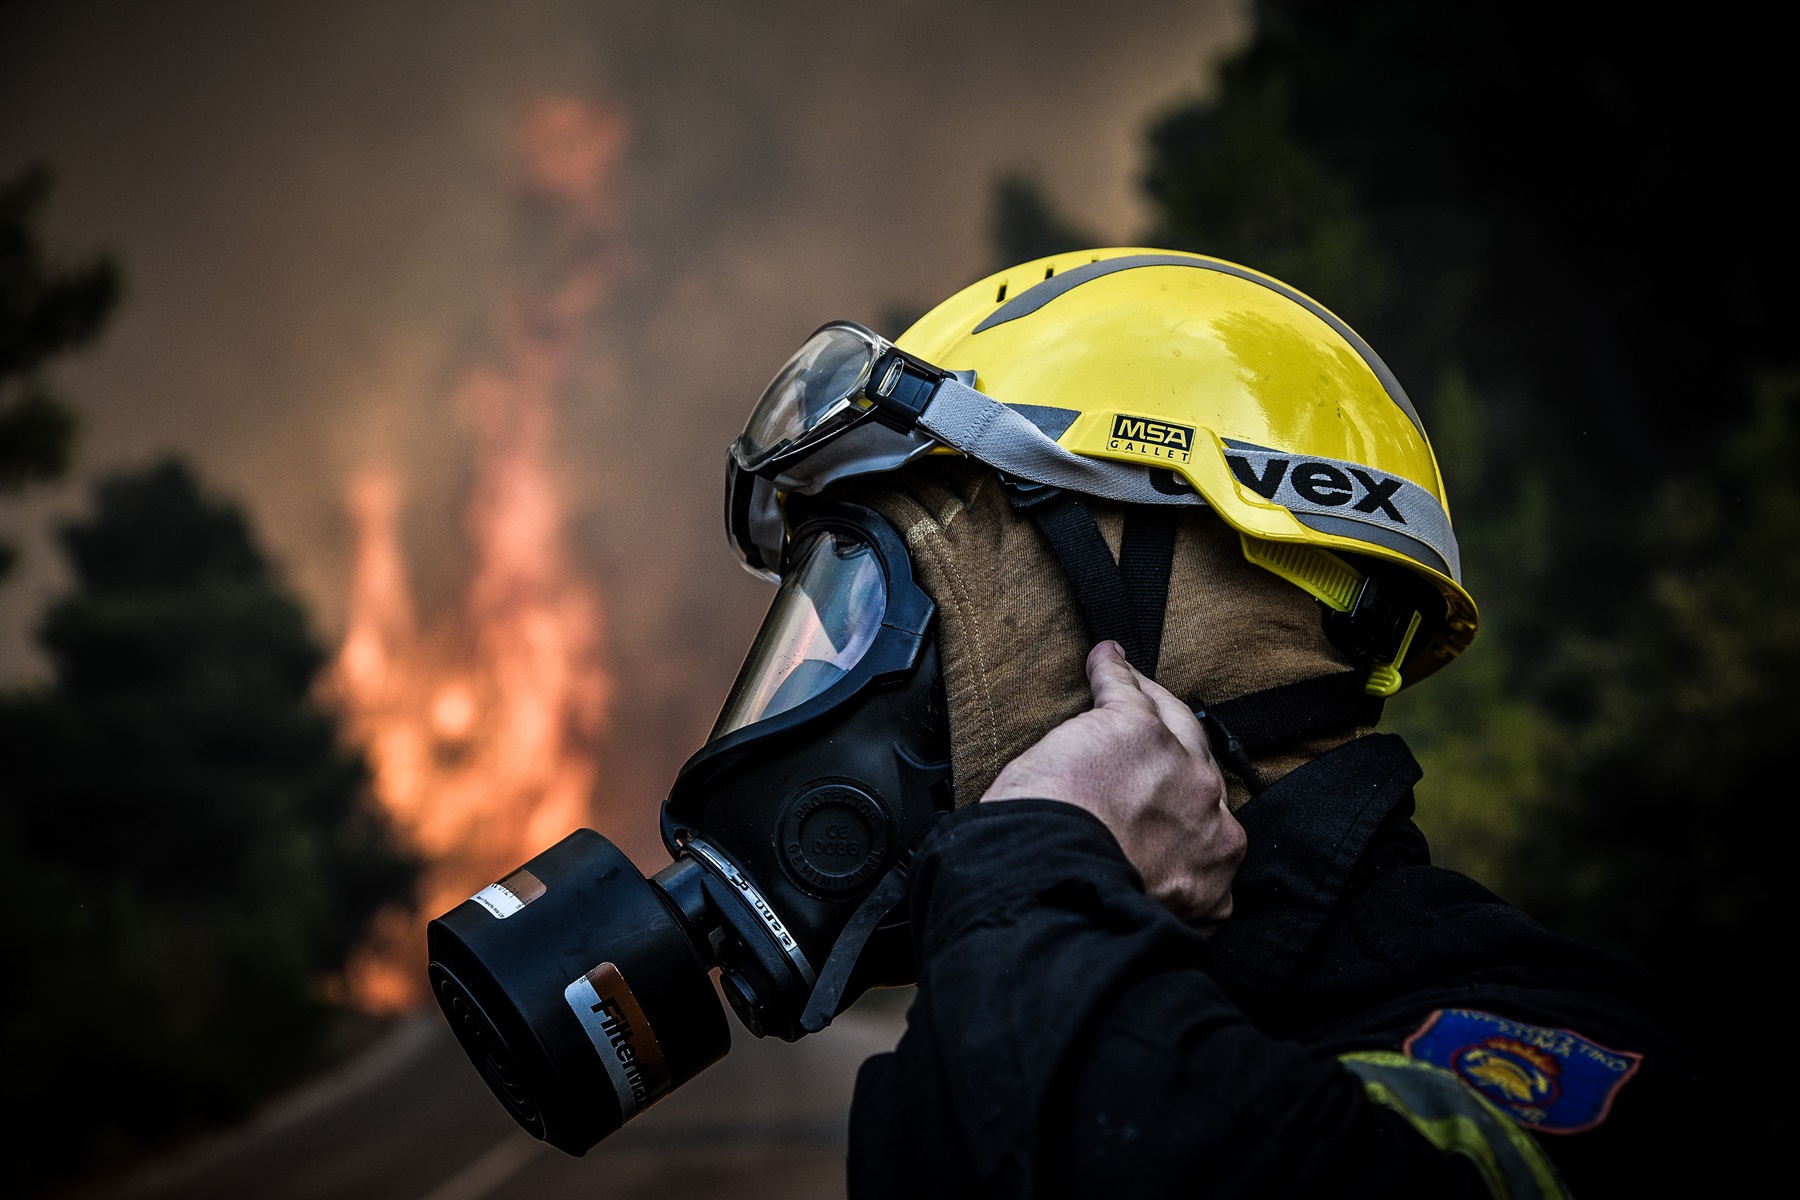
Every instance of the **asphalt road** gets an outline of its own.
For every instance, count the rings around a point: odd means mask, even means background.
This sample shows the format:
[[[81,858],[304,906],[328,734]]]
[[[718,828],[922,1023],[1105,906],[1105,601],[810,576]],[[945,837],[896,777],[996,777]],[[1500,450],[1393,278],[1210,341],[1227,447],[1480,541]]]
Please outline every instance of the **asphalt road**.
[[[282,1099],[243,1128],[147,1168],[103,1193],[111,1200],[429,1200],[529,1200],[718,1197],[799,1200],[842,1196],[847,1112],[857,1066],[868,1056],[892,1047],[904,1025],[900,996],[858,1005],[822,1033],[793,1044],[756,1040],[733,1023],[733,1048],[726,1058],[580,1159],[568,1157],[521,1132],[483,1085],[435,1011],[408,1018],[350,1063]]]

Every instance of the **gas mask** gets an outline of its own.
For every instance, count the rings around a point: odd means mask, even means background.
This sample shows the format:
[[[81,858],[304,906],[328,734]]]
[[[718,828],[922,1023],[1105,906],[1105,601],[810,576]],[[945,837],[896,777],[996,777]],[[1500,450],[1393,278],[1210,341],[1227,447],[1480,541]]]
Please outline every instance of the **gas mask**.
[[[910,854],[934,819],[952,806],[946,712],[930,598],[915,584],[905,544],[883,517],[858,505],[820,504],[793,530],[781,586],[708,741],[683,767],[663,808],[660,832],[673,861],[648,879],[604,836],[581,829],[429,925],[430,989],[486,1083],[528,1133],[578,1155],[726,1053],[730,1037],[710,972],[736,1015],[753,1034],[792,1040],[822,1027],[870,986],[910,983],[915,977],[904,904]]]

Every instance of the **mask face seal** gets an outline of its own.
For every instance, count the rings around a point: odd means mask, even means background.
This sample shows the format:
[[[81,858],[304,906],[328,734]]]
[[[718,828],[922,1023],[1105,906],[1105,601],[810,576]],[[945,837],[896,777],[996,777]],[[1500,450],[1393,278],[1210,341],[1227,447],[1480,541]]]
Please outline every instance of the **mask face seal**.
[[[855,505],[823,504],[795,529],[782,584],[706,745],[684,765],[663,808],[661,830],[674,862],[647,880],[600,834],[580,830],[429,926],[432,991],[490,1088],[527,1131],[577,1155],[725,1053],[730,1040],[708,973],[717,969],[720,990],[751,1033],[793,1040],[824,1025],[866,989],[915,979],[904,904],[910,853],[936,818],[952,806],[947,719],[931,601],[915,583],[903,540],[880,515]]]

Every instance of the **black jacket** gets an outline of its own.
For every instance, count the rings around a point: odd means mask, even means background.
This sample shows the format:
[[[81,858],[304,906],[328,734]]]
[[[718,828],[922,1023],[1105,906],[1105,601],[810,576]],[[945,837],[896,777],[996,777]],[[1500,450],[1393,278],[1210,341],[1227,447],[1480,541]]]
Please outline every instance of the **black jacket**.
[[[1145,897],[1141,881],[1104,825],[1081,809],[1048,800],[970,806],[947,817],[920,848],[910,906],[921,982],[897,1051],[868,1060],[859,1075],[851,1121],[849,1181],[852,1200],[894,1196],[1374,1196],[1490,1194],[1468,1151],[1448,1154],[1420,1131],[1421,1106],[1370,1085],[1399,1076],[1449,1088],[1451,1104],[1509,1113],[1510,1121],[1473,1116],[1491,1141],[1537,1142],[1573,1195],[1662,1194],[1690,1157],[1684,1119],[1698,1095],[1690,1062],[1653,1019],[1657,994],[1634,968],[1556,936],[1463,875],[1430,866],[1427,844],[1411,818],[1419,768],[1399,737],[1376,735],[1356,740],[1288,775],[1240,811],[1250,848],[1235,881],[1235,915],[1210,942]],[[1360,1052],[1407,1053],[1398,1066],[1346,1066],[1339,1056]]]

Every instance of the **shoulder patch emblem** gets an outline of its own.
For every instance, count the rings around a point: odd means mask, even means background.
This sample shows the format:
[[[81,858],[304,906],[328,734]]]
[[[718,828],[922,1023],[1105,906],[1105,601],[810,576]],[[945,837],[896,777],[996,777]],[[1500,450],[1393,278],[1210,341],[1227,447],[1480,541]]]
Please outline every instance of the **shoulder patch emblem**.
[[[1433,1012],[1402,1047],[1408,1057],[1452,1071],[1475,1090],[1531,1130],[1565,1135],[1589,1129],[1604,1121],[1619,1089],[1635,1074],[1643,1055],[1609,1049],[1570,1031],[1522,1023],[1477,1010],[1443,1009]]]

